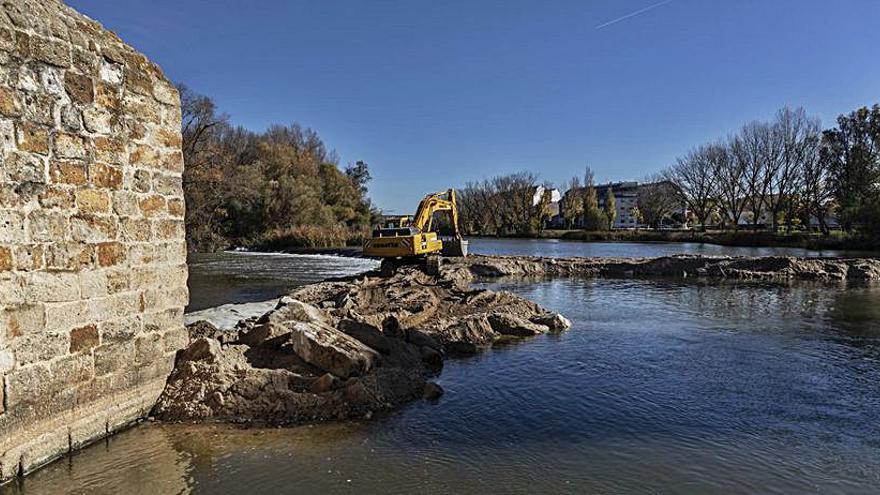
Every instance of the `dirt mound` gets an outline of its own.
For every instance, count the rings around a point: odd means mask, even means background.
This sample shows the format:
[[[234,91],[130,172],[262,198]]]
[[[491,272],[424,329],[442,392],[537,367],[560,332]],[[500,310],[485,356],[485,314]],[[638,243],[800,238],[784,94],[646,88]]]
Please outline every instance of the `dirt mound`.
[[[468,288],[467,279],[446,271],[440,276],[430,276],[415,267],[401,267],[389,276],[374,274],[306,286],[281,299],[275,308],[259,318],[243,320],[232,330],[219,330],[203,320],[189,325],[191,344],[178,354],[174,370],[153,412],[157,418],[172,421],[219,421],[285,424],[369,416],[375,411],[387,410],[420,397],[437,398],[443,391],[428,379],[440,371],[445,356],[477,352],[500,339],[520,338],[568,328],[571,324],[563,317],[511,293]]]

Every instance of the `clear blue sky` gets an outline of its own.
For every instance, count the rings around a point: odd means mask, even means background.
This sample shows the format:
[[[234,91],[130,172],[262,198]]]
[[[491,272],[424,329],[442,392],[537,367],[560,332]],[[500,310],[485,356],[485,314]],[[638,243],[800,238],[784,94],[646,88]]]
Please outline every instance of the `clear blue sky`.
[[[590,164],[599,180],[639,179],[666,166],[692,145],[724,135],[754,118],[769,118],[780,105],[803,106],[829,126],[837,115],[880,100],[880,1],[745,1],[673,0],[657,5],[657,0],[547,1],[492,0],[396,1],[68,0],[69,4],[101,22],[161,65],[169,77],[213,98],[235,123],[260,131],[270,124],[297,122],[316,129],[344,163],[364,159],[372,168],[371,196],[380,208],[400,212],[412,210],[424,193],[497,174],[527,169],[558,185]]]

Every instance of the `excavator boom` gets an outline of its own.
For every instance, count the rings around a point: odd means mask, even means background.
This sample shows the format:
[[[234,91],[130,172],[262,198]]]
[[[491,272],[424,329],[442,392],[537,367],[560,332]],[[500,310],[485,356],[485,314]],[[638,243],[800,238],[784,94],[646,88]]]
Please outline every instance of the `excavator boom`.
[[[467,250],[467,241],[463,239],[459,229],[457,204],[454,188],[447,191],[429,194],[420,203],[411,223],[406,227],[378,229],[373,232],[372,238],[367,241],[364,247],[364,255],[369,256],[392,258],[421,256],[441,252],[449,256],[466,256]],[[436,212],[448,212],[453,235],[452,239],[448,241],[441,241],[436,233],[432,229],[433,217]]]

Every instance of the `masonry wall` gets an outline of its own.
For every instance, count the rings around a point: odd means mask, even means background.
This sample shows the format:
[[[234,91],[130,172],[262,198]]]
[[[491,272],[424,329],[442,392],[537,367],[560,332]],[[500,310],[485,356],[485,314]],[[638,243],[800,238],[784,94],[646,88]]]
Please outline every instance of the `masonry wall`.
[[[181,314],[187,301],[179,95],[157,67],[110,32],[56,0],[13,0],[0,2],[0,340],[0,481],[25,472],[143,417],[155,402],[171,369],[174,352],[187,342]]]

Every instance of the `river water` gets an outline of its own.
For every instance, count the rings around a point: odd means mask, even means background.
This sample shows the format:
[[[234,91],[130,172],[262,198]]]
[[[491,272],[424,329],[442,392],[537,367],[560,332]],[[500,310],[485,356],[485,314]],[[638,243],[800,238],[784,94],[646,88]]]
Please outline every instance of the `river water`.
[[[807,284],[707,283],[699,281],[558,279],[538,282],[512,280],[487,284],[493,288],[511,290],[569,317],[574,325],[568,332],[495,348],[475,357],[448,361],[438,381],[447,392],[438,403],[419,402],[368,421],[277,429],[239,429],[235,427],[145,424],[108,439],[2,490],[12,493],[342,493],[877,493],[880,488],[880,287]],[[293,282],[272,277],[271,265],[283,274],[305,263],[304,282],[316,271],[343,273],[365,268],[364,260],[228,254],[193,260],[193,289],[203,282],[199,263],[211,264],[210,276],[220,276],[226,258],[230,279],[259,289],[216,291],[215,305],[267,294]],[[549,241],[539,254],[556,250]],[[514,240],[509,250],[522,248]]]

